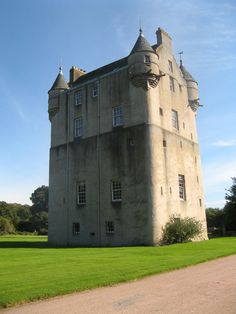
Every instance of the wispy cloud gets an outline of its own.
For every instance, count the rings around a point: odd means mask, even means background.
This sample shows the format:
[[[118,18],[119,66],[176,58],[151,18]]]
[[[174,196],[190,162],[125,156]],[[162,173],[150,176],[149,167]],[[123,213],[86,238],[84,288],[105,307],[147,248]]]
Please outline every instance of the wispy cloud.
[[[220,140],[212,143],[213,146],[225,147],[229,147],[236,146],[236,140],[234,139],[230,140]]]

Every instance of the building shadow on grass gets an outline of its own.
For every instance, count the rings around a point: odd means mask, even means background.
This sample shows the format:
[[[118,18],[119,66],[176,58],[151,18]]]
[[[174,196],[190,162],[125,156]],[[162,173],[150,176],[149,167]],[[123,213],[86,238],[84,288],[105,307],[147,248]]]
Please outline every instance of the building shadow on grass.
[[[15,240],[17,241],[0,241],[0,249],[3,248],[53,248],[47,242],[37,241],[29,242],[31,241],[19,241]]]

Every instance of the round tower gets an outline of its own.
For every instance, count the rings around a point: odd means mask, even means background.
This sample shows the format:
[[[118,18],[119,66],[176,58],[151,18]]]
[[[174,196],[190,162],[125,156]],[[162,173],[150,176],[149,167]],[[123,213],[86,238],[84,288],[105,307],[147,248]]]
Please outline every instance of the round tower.
[[[196,112],[196,111],[200,105],[199,103],[199,99],[198,84],[196,80],[193,77],[186,69],[183,65],[182,62],[182,60],[180,60],[180,68],[184,78],[186,82],[188,95],[188,99],[189,105],[194,112]]]
[[[158,56],[146,39],[143,34],[142,30],[140,29],[138,38],[128,58],[129,73],[129,77],[133,85],[137,87],[141,87],[147,90],[147,89],[156,87],[160,78],[160,75],[158,63]]]
[[[52,117],[58,112],[59,108],[59,103],[56,96],[62,92],[69,89],[69,87],[65,80],[62,70],[61,66],[59,69],[59,72],[56,79],[53,84],[51,88],[48,92],[49,97],[48,102],[48,108],[49,118],[51,122]]]

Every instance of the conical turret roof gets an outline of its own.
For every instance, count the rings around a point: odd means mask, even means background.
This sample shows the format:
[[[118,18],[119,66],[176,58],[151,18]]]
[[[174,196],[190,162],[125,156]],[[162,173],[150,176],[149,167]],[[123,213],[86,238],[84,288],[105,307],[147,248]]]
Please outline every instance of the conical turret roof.
[[[65,80],[62,70],[61,66],[59,69],[59,74],[58,74],[56,79],[51,88],[49,91],[49,92],[53,90],[64,90],[69,89],[69,87]]]
[[[182,64],[182,59],[180,63],[180,68],[184,78],[186,81],[192,81],[197,82],[193,77]]]
[[[150,52],[155,53],[153,49],[149,43],[144,36],[142,31],[140,28],[140,33],[138,38],[130,54],[132,54],[138,52]]]

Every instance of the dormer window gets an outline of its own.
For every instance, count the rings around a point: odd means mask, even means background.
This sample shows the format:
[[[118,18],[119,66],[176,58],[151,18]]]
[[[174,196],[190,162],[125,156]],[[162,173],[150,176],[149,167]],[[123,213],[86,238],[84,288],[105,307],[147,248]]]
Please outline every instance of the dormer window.
[[[144,63],[146,64],[150,64],[151,63],[150,56],[149,55],[145,55],[144,58]]]

